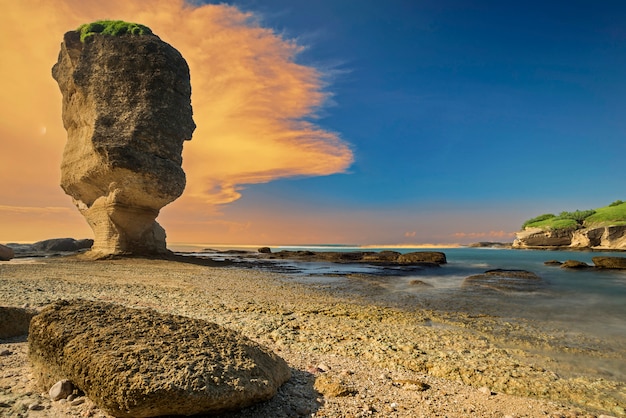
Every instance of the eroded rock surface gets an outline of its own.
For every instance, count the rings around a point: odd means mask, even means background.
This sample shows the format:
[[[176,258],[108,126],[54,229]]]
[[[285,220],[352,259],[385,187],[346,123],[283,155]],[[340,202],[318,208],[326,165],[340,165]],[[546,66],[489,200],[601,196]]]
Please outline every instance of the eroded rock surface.
[[[590,228],[546,230],[539,228],[527,228],[523,231],[515,233],[517,237],[513,244],[513,248],[542,249],[556,249],[561,247],[581,249],[616,250],[626,250],[626,226],[622,225],[615,225],[613,226],[591,227]]]
[[[9,338],[28,334],[29,327],[31,319],[37,312],[31,309],[16,307],[10,307],[0,306],[0,338]]]
[[[482,274],[474,275],[465,278],[462,285],[465,287],[475,287],[500,291],[536,291],[545,285],[544,281],[534,273],[528,271],[522,270],[495,269],[486,271]]]
[[[78,30],[65,33],[57,63],[52,68],[52,75],[58,83],[63,96],[63,121],[68,137],[64,151],[61,172],[61,187],[70,196],[93,230],[95,241],[91,251],[96,254],[149,254],[166,252],[165,231],[155,220],[161,208],[181,196],[185,186],[185,175],[181,167],[183,141],[190,139],[195,128],[190,101],[191,87],[187,63],[178,51],[154,35],[127,35],[117,36],[95,34],[81,42]]]
[[[626,270],[626,257],[618,257],[600,256],[592,257],[592,261],[597,268],[608,269],[621,269]]]
[[[47,389],[59,380],[68,379],[102,409],[117,417],[148,417],[164,415],[189,415],[238,409],[274,396],[279,386],[290,378],[290,369],[282,359],[238,333],[206,321],[159,313],[146,309],[139,310],[106,303],[76,300],[58,302],[46,308],[31,321],[29,337],[29,358],[42,389]]]

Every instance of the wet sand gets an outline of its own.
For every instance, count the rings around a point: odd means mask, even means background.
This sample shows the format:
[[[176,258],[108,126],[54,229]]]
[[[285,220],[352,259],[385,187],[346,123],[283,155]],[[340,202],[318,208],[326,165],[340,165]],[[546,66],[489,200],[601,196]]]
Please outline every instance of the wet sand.
[[[626,416],[626,384],[605,371],[595,369],[592,359],[624,359],[626,352],[602,349],[602,343],[597,341],[572,345],[570,336],[556,332],[546,333],[529,322],[513,322],[494,316],[469,314],[439,306],[413,310],[380,298],[375,304],[368,293],[376,292],[377,283],[358,283],[363,293],[329,291],[325,285],[309,286],[290,280],[289,273],[188,258],[169,260],[125,259],[101,261],[84,261],[73,256],[28,261],[18,260],[0,263],[0,305],[41,307],[57,299],[79,298],[112,302],[208,320],[238,331],[273,350],[288,362],[294,376],[272,401],[225,416],[234,417],[291,417],[304,416],[327,417],[427,417],[436,416],[459,417],[565,417]],[[24,338],[0,341],[0,350],[12,353],[0,357],[0,416],[106,416],[87,399],[80,403],[52,402],[35,391],[26,358],[27,344]],[[577,356],[585,357],[585,366],[573,369],[569,366]],[[29,405],[40,405],[41,410],[28,410]],[[337,396],[337,388],[344,388],[344,396]]]

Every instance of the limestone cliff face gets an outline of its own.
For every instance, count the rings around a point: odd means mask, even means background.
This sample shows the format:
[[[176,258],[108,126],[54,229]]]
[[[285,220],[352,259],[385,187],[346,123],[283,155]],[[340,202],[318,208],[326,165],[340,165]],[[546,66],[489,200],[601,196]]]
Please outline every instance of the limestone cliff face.
[[[189,71],[186,61],[178,51],[154,35],[129,35],[115,36],[100,34],[88,37],[82,43],[78,31],[71,31],[65,34],[57,62],[52,69],[52,75],[58,83],[63,96],[63,121],[68,137],[63,156],[61,171],[61,187],[69,195],[94,231],[93,252],[104,255],[125,253],[146,254],[166,252],[165,232],[155,220],[161,208],[181,196],[185,186],[185,175],[181,167],[183,142],[190,139],[195,128],[190,99],[191,91]]]
[[[599,227],[593,227],[576,229],[544,230],[540,228],[528,228],[517,233],[517,238],[513,244],[513,248],[543,249],[541,248],[562,248],[621,250],[626,250],[626,226],[603,226]]]

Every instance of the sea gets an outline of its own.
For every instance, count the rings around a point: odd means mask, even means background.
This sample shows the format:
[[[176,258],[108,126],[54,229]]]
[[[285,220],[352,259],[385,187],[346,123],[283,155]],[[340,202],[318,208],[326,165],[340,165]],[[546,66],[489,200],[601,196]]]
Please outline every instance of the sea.
[[[374,304],[395,305],[405,308],[419,308],[462,313],[477,316],[485,315],[512,322],[525,321],[533,323],[543,330],[551,330],[562,337],[569,335],[573,346],[579,339],[583,345],[592,340],[603,342],[599,350],[626,353],[626,270],[564,269],[557,265],[544,265],[547,260],[578,260],[593,266],[592,256],[626,256],[623,252],[556,251],[466,247],[450,248],[391,248],[327,245],[312,246],[282,246],[270,247],[273,253],[283,250],[338,251],[396,251],[403,253],[418,251],[439,251],[446,254],[447,263],[437,268],[412,268],[358,264],[342,264],[322,262],[298,262],[276,259],[270,267],[284,272],[285,280],[306,284],[345,296],[369,300]],[[528,291],[497,291],[463,286],[465,278],[494,269],[515,269],[533,272],[542,279],[542,286]],[[189,255],[208,256],[219,259],[230,258],[223,247],[202,250],[188,246],[171,249]],[[612,375],[626,381],[626,360],[611,362]],[[245,253],[240,253],[236,259],[245,262],[253,261],[253,257],[247,260]],[[243,248],[254,252],[254,248]]]

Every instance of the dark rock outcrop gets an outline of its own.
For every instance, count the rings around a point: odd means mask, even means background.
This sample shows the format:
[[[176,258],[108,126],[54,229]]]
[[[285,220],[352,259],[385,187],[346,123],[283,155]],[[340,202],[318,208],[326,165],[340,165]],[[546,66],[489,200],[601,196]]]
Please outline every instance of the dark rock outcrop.
[[[65,33],[58,60],[52,69],[52,75],[59,85],[62,95],[63,121],[68,137],[63,156],[61,171],[61,186],[72,199],[93,230],[95,239],[92,251],[93,256],[116,254],[157,254],[166,252],[165,231],[155,220],[161,208],[181,196],[185,186],[185,175],[181,167],[183,141],[190,139],[195,128],[190,101],[191,87],[187,63],[178,51],[152,34],[115,36],[96,33],[81,42],[78,30]]]
[[[44,257],[60,253],[68,253],[84,251],[92,247],[94,241],[91,239],[84,239],[76,240],[72,238],[55,238],[32,243],[34,244],[25,244],[9,243],[6,245],[13,250],[16,258],[31,257]]]
[[[0,244],[0,261],[8,261],[12,259],[15,255],[14,250],[11,248],[7,246]]]
[[[576,260],[567,260],[561,264],[561,268],[570,269],[586,269],[592,267],[590,266],[584,262]]]
[[[77,300],[58,302],[49,306],[31,320],[29,338],[29,357],[41,389],[47,389],[59,380],[68,379],[104,411],[116,417],[148,417],[166,415],[189,415],[238,409],[273,397],[279,386],[290,378],[290,369],[282,359],[238,333],[206,321],[159,313],[146,309],[139,310],[111,304]]]
[[[607,269],[626,269],[626,257],[618,257],[600,256],[592,257],[592,260],[596,268]]]
[[[29,327],[32,317],[37,313],[35,310],[16,307],[6,307],[0,306],[0,338],[9,338],[28,334]]]
[[[57,238],[37,242],[31,245],[32,251],[39,252],[54,252],[58,251],[63,252],[75,252],[84,249],[88,249],[92,247],[94,241],[90,239],[86,239],[76,240],[72,238]]]
[[[494,269],[486,271],[482,274],[470,276],[464,279],[462,287],[476,287],[500,291],[536,291],[545,285],[544,281],[534,273],[523,270]]]
[[[441,252],[422,251],[403,254],[399,252],[391,251],[385,251],[375,252],[371,251],[333,252],[293,251],[282,250],[271,254],[272,258],[289,259],[304,261],[322,261],[338,263],[360,263],[375,264],[408,265],[438,266],[447,262],[445,254]]]

